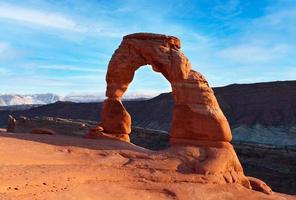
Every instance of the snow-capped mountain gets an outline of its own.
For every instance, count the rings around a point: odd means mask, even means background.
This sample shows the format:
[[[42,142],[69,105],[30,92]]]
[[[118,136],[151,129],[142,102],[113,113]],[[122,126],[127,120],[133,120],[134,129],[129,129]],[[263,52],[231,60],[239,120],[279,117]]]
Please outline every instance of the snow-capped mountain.
[[[62,100],[62,97],[58,95],[49,93],[45,94],[36,94],[28,95],[10,94],[6,94],[0,95],[0,106],[6,106],[19,105],[38,104],[47,104]]]
[[[90,94],[70,94],[65,96],[64,96],[62,100],[63,101],[68,101],[80,103],[81,102],[98,102],[103,101],[104,97],[103,93],[102,95]]]
[[[47,104],[54,103],[58,101],[62,101],[81,102],[97,102],[103,100],[97,95],[83,95],[73,94],[65,96],[49,93],[45,93],[47,94],[34,94],[30,95],[10,94],[6,94],[0,95],[0,106],[8,106],[21,105],[42,104]]]
[[[0,106],[5,106],[24,105],[43,104],[47,104],[54,103],[58,101],[68,101],[80,103],[85,102],[100,102],[104,100],[106,96],[102,93],[103,94],[71,94],[64,96],[59,95],[51,93],[47,93],[45,94],[32,94],[28,95],[14,94],[0,94]],[[148,94],[138,93],[134,92],[136,93],[126,94],[123,98],[124,100],[147,99],[151,98],[157,95],[158,94]]]

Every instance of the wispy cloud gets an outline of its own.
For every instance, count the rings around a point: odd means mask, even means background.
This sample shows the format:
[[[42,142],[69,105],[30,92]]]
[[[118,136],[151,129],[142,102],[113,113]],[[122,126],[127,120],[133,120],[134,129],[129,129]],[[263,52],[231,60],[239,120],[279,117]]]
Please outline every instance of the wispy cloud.
[[[62,65],[46,65],[44,66],[42,65],[37,67],[40,69],[41,69],[58,70],[69,71],[86,72],[98,72],[98,73],[102,72],[106,72],[106,70],[105,69],[101,69],[97,67],[95,68],[89,68],[81,66]]]
[[[274,60],[278,59],[284,56],[288,52],[289,48],[287,45],[277,45],[269,47],[270,46],[262,46],[254,44],[252,45],[248,45],[242,44],[244,45],[239,45],[230,47],[222,50],[218,52],[218,56],[225,58],[229,60],[236,61],[242,63],[251,63],[266,62],[270,62]]]
[[[12,6],[10,5],[0,4],[0,18],[11,20],[33,24],[41,26],[44,26],[52,28],[64,29],[68,30],[81,32],[85,31],[82,27],[78,25],[75,21],[68,17],[58,13],[41,11],[42,10],[37,10]]]
[[[74,92],[85,93],[93,93],[95,90],[95,93],[104,93],[105,89],[105,83],[104,76],[87,75],[83,76],[73,76],[68,78],[56,77],[52,77],[37,75],[24,75],[20,76],[16,74],[6,75],[6,79],[0,79],[0,93],[22,93],[20,94],[29,93],[42,93],[47,92],[61,94],[66,94]],[[1,75],[1,69],[0,72]]]
[[[156,32],[180,37],[182,44],[182,50],[190,60],[195,69],[206,75],[212,86],[224,85],[236,82],[248,82],[295,78],[295,70],[289,70],[296,66],[294,57],[296,50],[296,20],[296,5],[293,0],[289,5],[280,0],[256,1],[224,0],[202,1],[195,2],[176,0],[173,5],[169,0],[159,1],[132,0],[124,1],[87,1],[81,0],[71,1],[26,1],[14,0],[9,3],[0,3],[1,40],[0,45],[0,67],[6,68],[1,74],[11,71],[14,76],[0,81],[0,90],[4,90],[41,91],[45,88],[53,92],[77,92],[105,90],[105,73],[108,62],[113,52],[118,46],[123,35],[135,32]],[[134,93],[140,91],[165,91],[169,89],[161,77],[153,77],[153,71],[141,74],[138,71],[128,93]],[[19,57],[3,61],[15,52],[21,52]],[[26,67],[26,63],[33,64]],[[267,71],[273,72],[268,75]]]
[[[228,0],[226,1],[219,1],[219,3],[213,8],[212,13],[213,16],[220,19],[225,19],[223,20],[239,15],[241,12],[240,1],[238,0]]]
[[[23,26],[32,27],[47,28],[46,32],[52,29],[53,31],[67,31],[67,35],[56,33],[55,35],[65,39],[72,40],[77,40],[79,37],[69,33],[70,32],[83,34],[88,36],[97,37],[103,36],[110,38],[119,38],[129,33],[129,31],[126,27],[118,26],[118,23],[111,20],[113,18],[110,18],[103,20],[99,18],[95,20],[91,18],[87,19],[78,15],[71,16],[63,13],[48,11],[41,9],[35,9],[7,4],[0,4],[0,19],[10,20],[17,22]],[[112,12],[117,12],[121,13],[123,11],[117,10]]]
[[[294,30],[296,29],[295,27],[296,23],[294,19],[295,19],[296,15],[296,6],[293,7],[287,8],[286,8],[282,10],[271,11],[271,12],[264,16],[255,20],[254,19],[254,24],[262,25],[267,26],[271,26],[276,29],[285,27],[285,28],[289,27],[293,25]]]

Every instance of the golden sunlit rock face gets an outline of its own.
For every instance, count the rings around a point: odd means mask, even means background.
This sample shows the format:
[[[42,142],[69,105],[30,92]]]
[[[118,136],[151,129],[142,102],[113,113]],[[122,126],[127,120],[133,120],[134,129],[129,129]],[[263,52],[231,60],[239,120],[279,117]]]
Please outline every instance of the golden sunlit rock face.
[[[135,71],[140,67],[147,64],[152,66],[153,70],[162,74],[171,84],[174,102],[172,125],[170,132],[170,142],[171,146],[185,145],[186,146],[194,146],[204,153],[193,158],[194,166],[194,173],[206,175],[217,175],[221,178],[216,183],[238,183],[249,189],[255,188],[266,193],[271,193],[271,189],[258,179],[250,179],[245,176],[242,167],[232,146],[229,142],[231,141],[231,131],[227,120],[220,108],[213,92],[204,76],[193,70],[187,57],[182,53],[180,40],[176,37],[157,34],[145,33],[136,33],[124,37],[120,45],[113,55],[109,63],[106,77],[107,85],[106,94],[107,98],[104,102],[101,115],[102,121],[99,126],[91,130],[87,136],[89,138],[104,137],[122,140],[128,142],[130,141],[128,136],[131,132],[131,117],[123,105],[121,99],[133,79]]]

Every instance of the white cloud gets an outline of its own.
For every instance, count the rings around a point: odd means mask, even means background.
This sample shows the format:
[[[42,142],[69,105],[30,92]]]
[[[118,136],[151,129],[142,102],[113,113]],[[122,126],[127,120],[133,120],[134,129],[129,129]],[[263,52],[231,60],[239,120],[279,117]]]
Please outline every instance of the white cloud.
[[[294,19],[295,19],[296,15],[296,7],[290,7],[292,8],[287,8],[283,10],[280,10],[274,11],[262,17],[255,20],[254,19],[254,23],[260,25],[271,26],[276,29],[277,28],[279,28],[276,26],[284,27],[286,28],[291,26],[291,25],[295,26],[296,23]],[[295,29],[295,27],[294,27],[294,31]]]
[[[63,29],[74,31],[82,32],[86,30],[79,26],[76,22],[69,18],[65,16],[58,13],[46,12],[32,9],[22,8],[3,4],[1,5],[0,6],[0,18],[13,20],[23,22],[54,28]]]
[[[90,72],[106,72],[106,69],[98,68],[100,67],[94,68],[89,68],[76,66],[66,65],[47,65],[45,66],[40,66],[37,68],[42,69],[59,70],[73,71]]]
[[[24,75],[20,76],[16,74],[8,75],[5,79],[0,79],[0,93],[43,93],[46,89],[46,92],[62,94],[79,91],[86,92],[90,92],[97,91],[103,93],[105,90],[105,85],[104,76],[99,76],[101,75],[96,76],[94,75],[86,76],[62,77],[50,77],[35,75]]]
[[[221,2],[216,4],[218,5],[214,7],[212,13],[213,16],[217,18],[226,20],[226,19],[239,15],[241,12],[240,1],[238,0],[229,0],[227,1],[219,1]]]
[[[86,20],[85,18],[81,18],[81,16],[73,15],[75,18],[62,13],[43,11],[45,10],[27,8],[5,4],[0,4],[0,19],[12,20],[18,22],[22,25],[25,25],[31,27],[45,27],[61,31],[71,31],[74,33],[84,33],[90,36],[96,36],[94,37],[102,36],[110,38],[120,38],[124,35],[128,34],[131,31],[124,27],[118,26],[112,19],[104,20],[97,19],[95,20]],[[65,39],[70,40],[75,40],[79,39],[73,35],[69,33],[65,34],[61,34],[58,31],[58,36]]]
[[[252,44],[248,45],[240,45],[234,46],[224,49],[219,52],[218,51],[218,56],[234,61],[236,61],[242,63],[267,62],[268,62],[279,58],[285,55],[289,48],[287,45],[283,45],[279,44],[271,47],[270,46],[250,45]]]

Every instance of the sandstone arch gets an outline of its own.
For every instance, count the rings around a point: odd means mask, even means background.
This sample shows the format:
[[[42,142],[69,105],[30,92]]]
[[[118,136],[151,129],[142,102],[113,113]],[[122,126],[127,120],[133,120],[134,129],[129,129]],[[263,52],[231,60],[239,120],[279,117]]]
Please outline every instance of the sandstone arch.
[[[191,159],[187,161],[195,163],[195,172],[199,174],[208,175],[215,178],[215,183],[238,183],[248,188],[252,188],[270,194],[272,191],[265,183],[257,179],[251,178],[247,178],[244,174],[243,169],[231,144],[231,131],[227,120],[221,110],[214,95],[205,78],[199,73],[191,69],[191,65],[188,59],[180,50],[181,44],[179,39],[175,37],[157,34],[145,33],[136,33],[124,37],[119,47],[113,55],[109,63],[106,77],[107,85],[106,95],[107,99],[103,102],[102,117],[102,122],[87,134],[86,138],[110,138],[117,139],[129,142],[129,134],[131,131],[131,117],[122,104],[121,98],[127,89],[133,78],[135,71],[140,67],[147,64],[151,65],[154,71],[159,72],[170,82],[175,103],[173,113],[172,126],[170,132],[170,142],[173,152],[180,147],[184,146],[186,148],[178,150],[187,152],[186,147],[196,147],[197,153],[192,152],[187,155]]]
[[[172,126],[170,131],[171,143],[193,143],[218,141],[221,142],[229,142],[231,139],[231,132],[227,121],[219,106],[212,90],[209,86],[205,78],[199,73],[191,69],[191,65],[188,59],[180,50],[181,44],[179,39],[175,37],[157,34],[139,33],[125,36],[119,47],[113,55],[109,63],[106,78],[107,84],[106,99],[103,106],[102,117],[102,125],[104,133],[116,135],[121,138],[128,141],[128,135],[131,131],[131,119],[121,102],[121,98],[133,79],[135,71],[140,67],[148,64],[152,66],[153,70],[162,74],[171,84],[175,105],[173,112]]]

